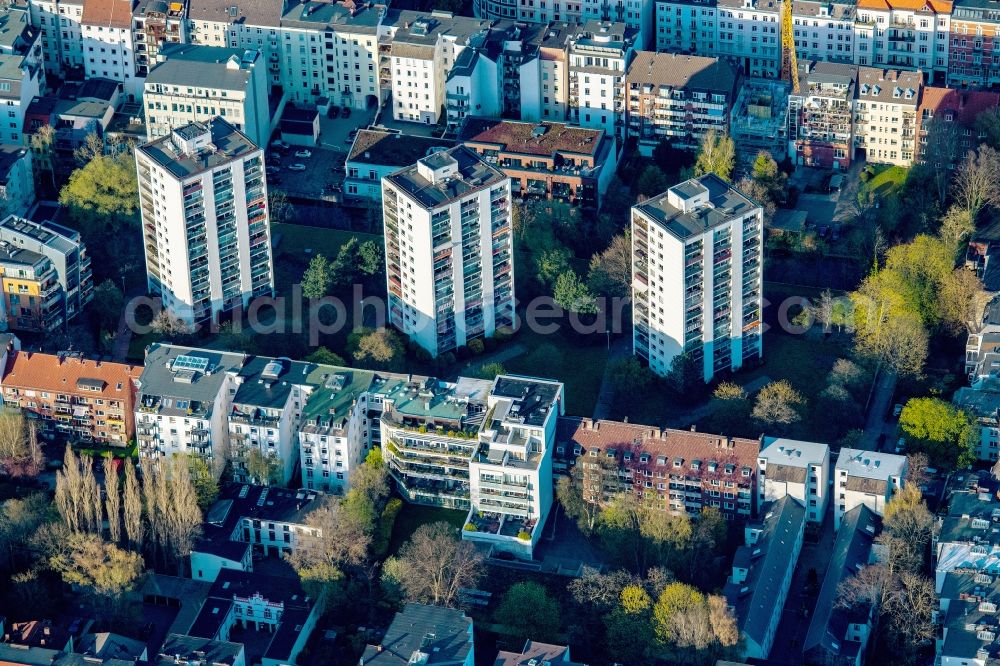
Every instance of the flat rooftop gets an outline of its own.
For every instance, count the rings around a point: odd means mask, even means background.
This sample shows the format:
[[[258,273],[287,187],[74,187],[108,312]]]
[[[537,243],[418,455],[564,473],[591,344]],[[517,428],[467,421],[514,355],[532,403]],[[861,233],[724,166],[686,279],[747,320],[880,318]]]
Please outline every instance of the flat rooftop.
[[[490,396],[511,401],[511,406],[506,412],[504,421],[536,427],[541,427],[562,395],[563,384],[557,382],[526,377],[505,375],[496,377]]]
[[[160,52],[160,56],[167,59],[151,69],[145,81],[146,91],[154,91],[156,85],[173,85],[187,87],[243,91],[247,89],[254,67],[264,67],[263,59],[257,50],[186,44],[165,44]]]
[[[413,164],[418,160],[440,149],[448,149],[454,146],[454,141],[440,138],[420,136],[366,129],[362,129],[358,133],[347,158],[347,162],[402,168]]]
[[[798,467],[806,467],[812,464],[819,464],[828,459],[829,451],[829,446],[824,443],[810,442],[765,436],[759,457],[766,458],[769,464],[774,463]]]
[[[244,134],[220,117],[216,117],[204,123],[192,123],[177,129],[170,134],[138,148],[141,153],[179,179],[186,178],[218,167],[249,155],[259,148]],[[186,140],[191,139],[193,133],[205,131],[211,132],[211,142],[207,147],[185,153],[178,147],[182,144],[175,142],[174,134]]]
[[[449,150],[437,153],[422,159],[418,163],[391,174],[385,178],[425,208],[436,208],[502,182],[508,178],[503,172],[481,160],[475,152],[463,146],[458,146]],[[443,179],[430,180],[419,172],[422,163],[432,169],[444,168],[449,158],[456,163],[453,175]]]
[[[459,132],[459,141],[480,144],[492,144],[500,151],[520,154],[550,156],[559,153],[569,153],[596,157],[605,134],[603,130],[582,128],[554,122],[540,122],[536,123],[478,117],[468,117]]]
[[[714,174],[707,174],[696,179],[691,179],[674,186],[670,190],[633,207],[680,240],[684,240],[749,213],[753,210],[760,208],[754,202]],[[687,200],[706,195],[707,190],[707,200],[705,204],[688,211],[675,206],[671,201]]]
[[[844,448],[840,452],[836,466],[837,471],[846,470],[849,476],[862,477],[886,481],[895,476],[901,476],[905,471],[907,463],[907,458],[901,455]]]

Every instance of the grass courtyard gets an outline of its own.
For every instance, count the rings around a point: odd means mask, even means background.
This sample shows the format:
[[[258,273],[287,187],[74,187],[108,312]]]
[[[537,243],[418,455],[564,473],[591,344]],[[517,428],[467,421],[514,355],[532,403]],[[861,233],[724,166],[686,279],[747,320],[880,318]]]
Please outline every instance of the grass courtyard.
[[[421,525],[444,521],[458,529],[462,529],[468,512],[464,511],[412,504],[404,501],[402,508],[396,518],[390,538],[388,554],[395,555]]]

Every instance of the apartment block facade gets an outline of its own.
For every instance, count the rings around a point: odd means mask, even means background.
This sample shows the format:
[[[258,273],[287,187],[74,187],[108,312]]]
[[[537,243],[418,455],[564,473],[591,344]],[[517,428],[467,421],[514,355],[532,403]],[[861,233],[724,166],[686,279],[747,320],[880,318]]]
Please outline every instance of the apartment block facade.
[[[217,117],[205,123],[193,123],[174,129],[170,134],[136,149],[148,290],[161,297],[164,306],[174,317],[193,325],[213,318],[222,312],[247,306],[252,297],[272,295],[274,285],[268,220],[267,197],[262,150],[225,120]]]
[[[44,354],[35,352],[13,351],[8,356],[0,383],[4,406],[20,409],[27,418],[35,422],[42,433],[57,433],[71,441],[102,443],[126,447],[136,431],[133,413],[137,380],[142,368],[125,364],[90,360],[77,353]]]
[[[761,303],[763,213],[760,207],[712,173],[683,183],[632,208],[632,286],[634,310],[633,353],[659,376],[669,374],[674,358],[684,353],[700,365],[704,381],[762,358]]]
[[[842,448],[838,457],[834,473],[834,520],[835,528],[839,528],[843,516],[857,506],[863,505],[879,516],[884,515],[885,507],[895,494],[905,484],[908,468],[908,461],[905,456],[893,454]]]
[[[799,70],[801,89],[798,94],[789,94],[788,129],[789,154],[796,164],[825,168],[848,169],[854,156],[853,111],[857,80],[857,68],[847,65],[809,61],[800,63]]]
[[[667,429],[610,421],[571,417],[559,419],[556,450],[563,449],[560,455],[574,460],[582,481],[585,501],[604,506],[620,493],[633,493],[668,512],[696,516],[705,508],[717,509],[727,520],[743,521],[753,516],[757,491],[757,456],[761,448],[758,440],[725,437],[708,433]]]
[[[63,294],[55,267],[47,257],[33,251],[19,248],[0,241],[0,290],[3,299],[0,305],[5,330],[51,333],[65,323],[65,313]]]
[[[649,153],[660,141],[668,140],[673,147],[693,149],[698,147],[707,132],[713,131],[719,134],[728,134],[730,124],[730,110],[734,107],[740,84],[740,72],[723,59],[643,51],[637,53],[629,66],[626,81],[628,100],[628,135],[638,138],[641,150],[646,149]]]
[[[148,141],[167,135],[174,129],[195,122],[206,122],[219,115],[247,136],[257,146],[268,144],[270,133],[267,74],[263,55],[259,51],[183,44],[168,44],[160,50],[159,59],[145,79],[143,103],[146,110],[146,128]]]
[[[858,72],[857,95],[854,112],[856,154],[872,162],[909,166],[913,163],[917,145],[918,108],[923,82],[921,72],[915,72],[865,67],[860,67]]]
[[[807,442],[764,436],[757,462],[758,486],[758,506],[789,496],[806,509],[806,519],[813,523],[823,523],[829,498],[830,466],[829,446],[823,443]]]
[[[591,20],[586,23],[582,30],[570,37],[568,52],[568,78],[569,82],[568,121],[586,128],[603,129],[610,137],[625,138],[626,92],[625,76],[634,53],[637,33],[623,23]]]
[[[492,335],[497,328],[512,326],[514,314],[514,293],[511,221],[511,180],[500,170],[482,161],[473,151],[461,146],[425,157],[382,180],[389,318],[390,323],[435,356],[465,345],[474,338]]]
[[[946,84],[953,87],[980,87],[991,88],[1000,84],[1000,40],[1000,16],[995,5],[987,0],[964,0],[953,5],[950,23],[948,53],[948,74]]]

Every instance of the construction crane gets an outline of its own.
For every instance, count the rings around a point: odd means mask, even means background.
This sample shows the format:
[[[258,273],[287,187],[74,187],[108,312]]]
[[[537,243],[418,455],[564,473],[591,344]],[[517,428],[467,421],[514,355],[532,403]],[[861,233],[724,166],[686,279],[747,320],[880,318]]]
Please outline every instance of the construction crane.
[[[781,11],[781,52],[782,56],[781,77],[791,83],[793,93],[797,95],[800,91],[799,76],[794,36],[792,0],[783,0]]]

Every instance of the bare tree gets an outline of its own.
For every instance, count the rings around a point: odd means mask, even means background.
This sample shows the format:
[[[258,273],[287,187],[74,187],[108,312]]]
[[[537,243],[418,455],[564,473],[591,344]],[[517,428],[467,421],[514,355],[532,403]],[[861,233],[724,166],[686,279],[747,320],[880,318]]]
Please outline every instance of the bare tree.
[[[926,133],[926,143],[923,147],[920,157],[921,164],[917,167],[919,171],[924,172],[933,186],[934,193],[939,203],[943,204],[947,196],[949,177],[954,164],[959,159],[958,146],[958,124],[934,118],[925,124]]]
[[[78,460],[71,448],[67,443],[62,469],[56,473],[55,505],[63,521],[72,533],[78,532],[83,529],[84,517],[84,495],[81,472]]]
[[[184,320],[172,316],[168,310],[162,309],[153,319],[149,324],[152,330],[162,335],[170,337],[187,335],[193,332],[191,328]]]
[[[455,533],[455,528],[444,521],[420,526],[402,549],[398,559],[400,566],[398,574],[403,589],[410,600],[433,605],[452,606],[456,603],[460,588],[473,588],[484,573],[482,557],[472,544],[459,538]]]
[[[728,647],[736,645],[740,638],[740,632],[735,618],[725,597],[716,595],[709,595],[707,600],[708,604],[709,620],[713,633],[721,645]]]
[[[97,158],[105,155],[105,147],[103,139],[97,134],[92,132],[86,136],[84,141],[74,152],[74,156],[77,161],[78,165],[83,166]]]
[[[983,208],[1000,205],[1000,154],[988,145],[981,145],[977,151],[969,151],[958,169],[953,184],[955,199],[958,205],[968,211],[974,222]]]
[[[953,334],[978,332],[982,326],[984,311],[989,302],[989,295],[974,271],[960,266],[947,276],[940,288],[938,298],[943,324]]]
[[[123,507],[123,521],[127,540],[130,548],[134,550],[140,550],[143,542],[142,507],[142,500],[141,489],[132,460],[126,459],[124,466]]]
[[[85,526],[86,531],[99,534],[102,532],[103,508],[100,489],[94,473],[94,461],[91,455],[80,455],[82,502],[83,511],[81,524]]]
[[[45,462],[37,438],[37,431],[33,423],[29,424],[20,411],[11,409],[2,409],[0,413],[0,471],[14,477],[38,476]]]
[[[121,539],[121,505],[120,482],[114,457],[104,458],[103,472],[104,470],[106,500],[105,504],[111,542],[115,544],[119,543]]]
[[[153,544],[166,565],[172,561],[178,568],[179,574],[183,574],[184,559],[189,553],[200,531],[202,516],[186,460],[182,457],[176,457],[169,460],[148,465],[143,478],[144,500]]]

